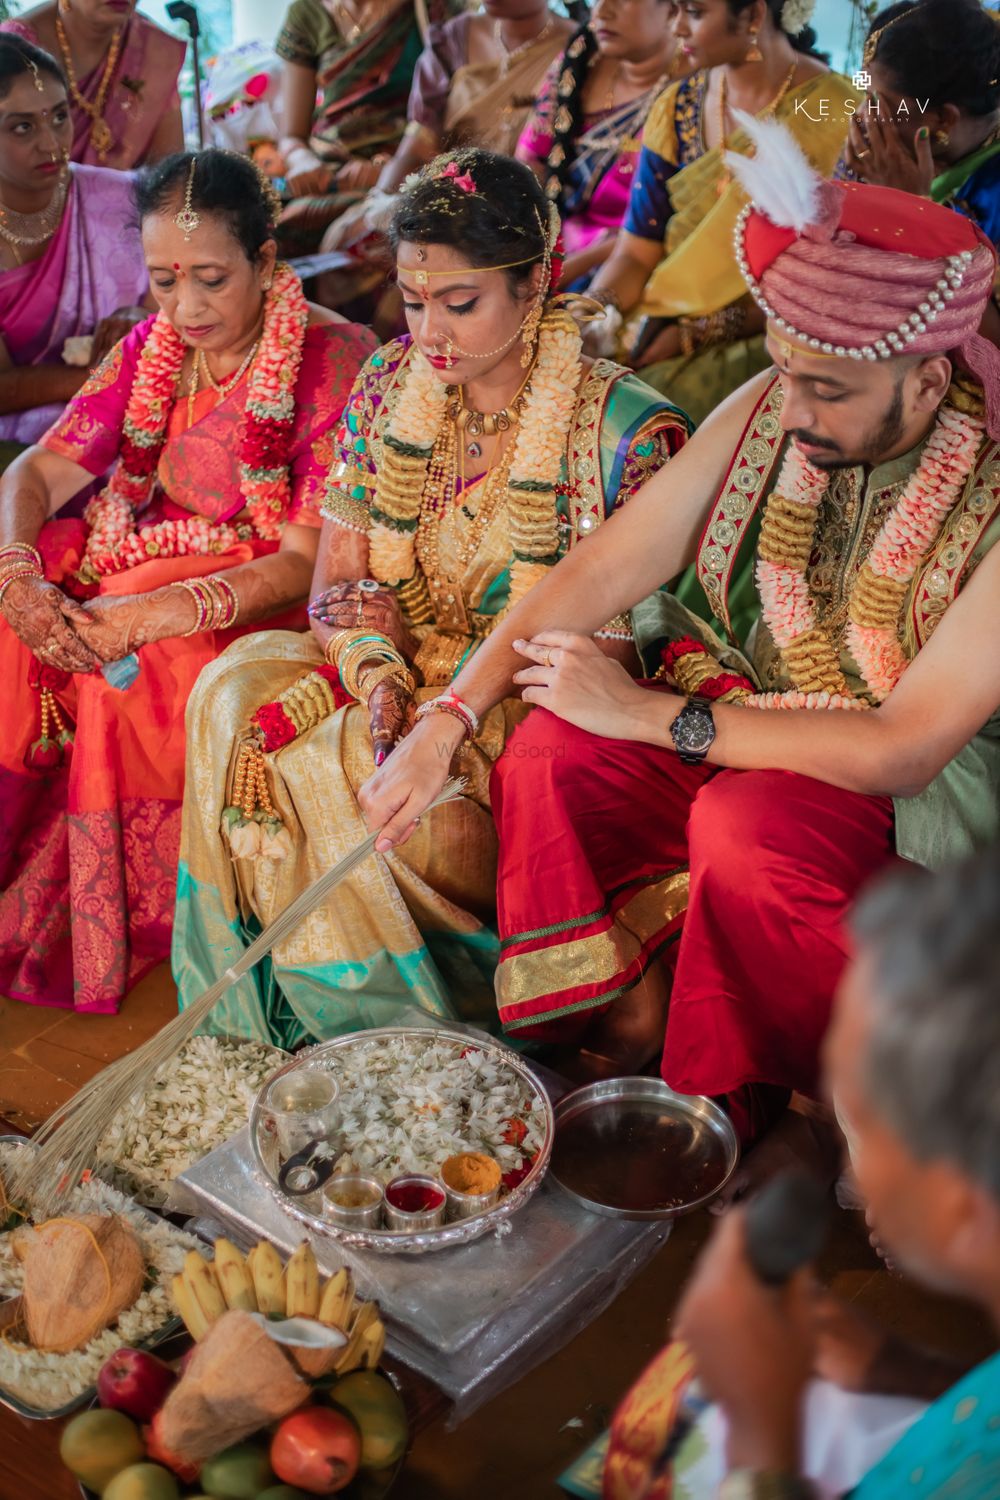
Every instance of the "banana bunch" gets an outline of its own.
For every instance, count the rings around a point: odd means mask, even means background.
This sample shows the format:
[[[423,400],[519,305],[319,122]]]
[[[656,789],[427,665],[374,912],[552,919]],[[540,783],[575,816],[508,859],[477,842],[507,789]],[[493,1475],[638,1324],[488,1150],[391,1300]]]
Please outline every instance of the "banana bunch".
[[[172,1295],[177,1310],[195,1341],[201,1339],[211,1325],[228,1309],[237,1308],[273,1316],[313,1318],[344,1333],[348,1341],[335,1364],[338,1375],[360,1368],[376,1368],[382,1359],[386,1333],[375,1302],[357,1302],[352,1273],[343,1267],[322,1284],[316,1259],[309,1240],[304,1240],[284,1267],[275,1246],[262,1240],[245,1257],[230,1240],[219,1238],[214,1244],[215,1262],[208,1261],[195,1249],[186,1254],[183,1271],[173,1276]]]

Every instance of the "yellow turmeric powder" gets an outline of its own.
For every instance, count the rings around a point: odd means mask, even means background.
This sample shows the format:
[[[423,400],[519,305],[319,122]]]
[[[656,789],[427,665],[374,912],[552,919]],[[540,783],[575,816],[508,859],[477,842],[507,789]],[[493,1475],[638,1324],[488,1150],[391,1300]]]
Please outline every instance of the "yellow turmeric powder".
[[[491,1192],[499,1186],[501,1179],[501,1168],[497,1162],[485,1154],[472,1152],[455,1155],[447,1159],[442,1166],[441,1175],[446,1184],[454,1191],[472,1196]]]

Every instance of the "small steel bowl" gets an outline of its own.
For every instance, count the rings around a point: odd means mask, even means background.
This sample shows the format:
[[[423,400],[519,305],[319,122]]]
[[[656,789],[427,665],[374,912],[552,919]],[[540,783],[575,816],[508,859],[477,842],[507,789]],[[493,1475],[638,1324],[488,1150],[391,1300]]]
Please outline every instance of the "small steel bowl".
[[[449,1221],[454,1221],[473,1218],[493,1207],[499,1200],[501,1184],[488,1192],[473,1194],[456,1190],[444,1182],[447,1201]]]
[[[387,1228],[395,1231],[416,1232],[439,1227],[444,1221],[447,1204],[447,1191],[444,1184],[436,1177],[420,1174],[405,1174],[392,1180],[385,1188],[384,1219]],[[406,1185],[418,1185],[436,1190],[441,1196],[440,1206],[425,1210],[410,1211],[394,1207],[389,1197],[391,1190]]]
[[[382,1225],[385,1204],[382,1185],[378,1179],[357,1174],[335,1176],[326,1186],[323,1195],[323,1213],[326,1218],[340,1227],[352,1229],[379,1229]],[[351,1188],[369,1190],[373,1200],[368,1204],[356,1207],[336,1203],[332,1195],[338,1191]]]

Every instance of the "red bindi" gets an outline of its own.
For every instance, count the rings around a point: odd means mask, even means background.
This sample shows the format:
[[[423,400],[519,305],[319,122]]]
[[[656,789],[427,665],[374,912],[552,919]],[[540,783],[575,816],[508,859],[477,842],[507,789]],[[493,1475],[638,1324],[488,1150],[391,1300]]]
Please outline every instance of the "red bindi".
[[[180,264],[175,262],[173,265],[173,270],[178,271],[181,269]]]

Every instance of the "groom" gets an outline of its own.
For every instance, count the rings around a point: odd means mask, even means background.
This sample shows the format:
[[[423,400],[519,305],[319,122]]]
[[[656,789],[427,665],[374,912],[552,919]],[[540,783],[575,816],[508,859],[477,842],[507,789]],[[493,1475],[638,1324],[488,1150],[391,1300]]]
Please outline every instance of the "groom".
[[[558,566],[499,627],[453,682],[453,693],[480,714],[520,683],[525,699],[549,711],[530,714],[494,771],[493,805],[500,832],[498,1001],[505,1028],[517,1035],[572,1039],[626,1072],[641,1064],[663,1027],[669,969],[673,969],[662,1073],[681,1092],[725,1096],[745,1143],[783,1111],[790,1091],[816,1092],[819,1050],[848,948],[843,920],[862,884],[898,856],[933,865],[997,835],[1000,799],[1000,548],[1000,353],[976,332],[991,294],[996,255],[975,225],[934,203],[889,189],[819,182],[779,127],[752,123],[758,155],[732,159],[754,201],[738,225],[737,259],[765,316],[773,368],[735,393],[621,514]],[[441,785],[463,729],[452,714],[429,714],[363,790],[363,807],[384,851],[403,839]],[[715,635],[661,594],[656,618],[633,616],[650,683],[638,684],[598,652],[590,633],[676,575],[694,560],[719,633]],[[756,548],[757,624],[746,641],[733,637],[729,585],[747,548]]]

